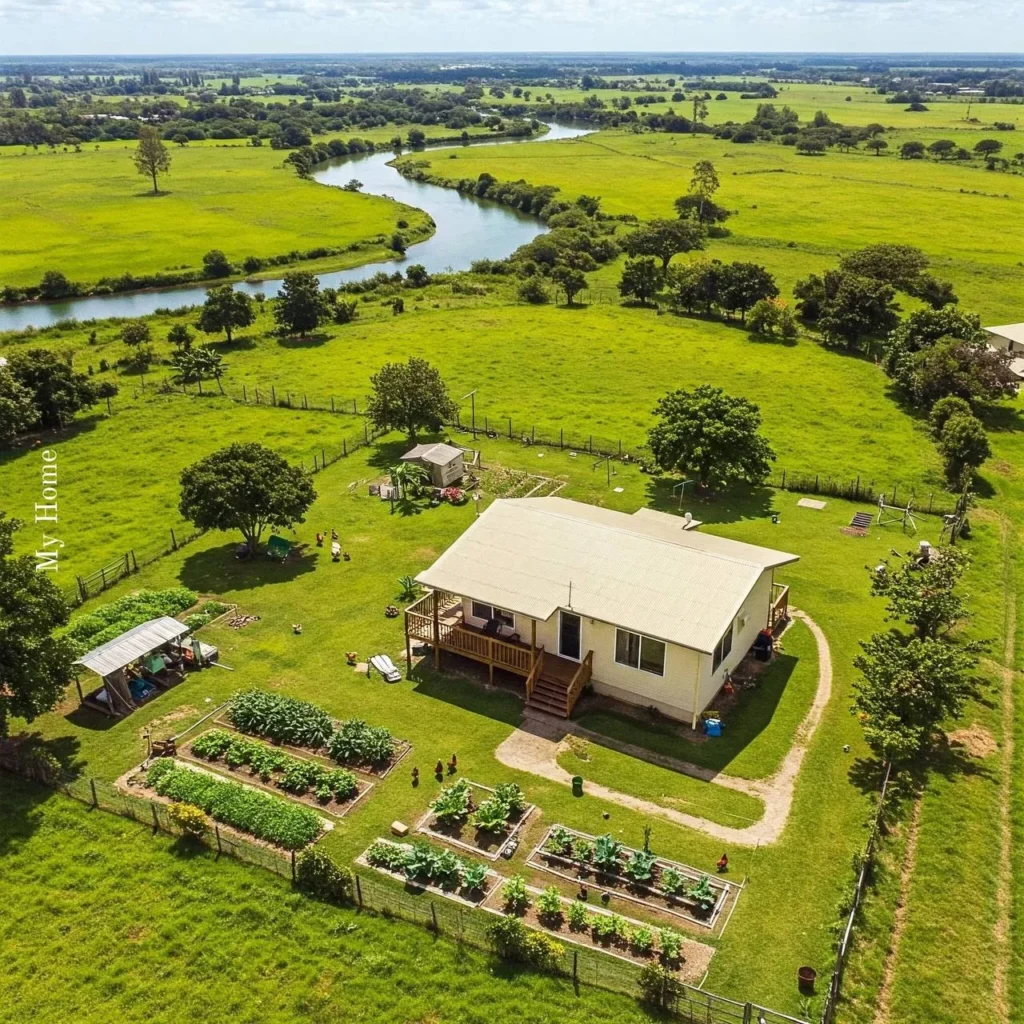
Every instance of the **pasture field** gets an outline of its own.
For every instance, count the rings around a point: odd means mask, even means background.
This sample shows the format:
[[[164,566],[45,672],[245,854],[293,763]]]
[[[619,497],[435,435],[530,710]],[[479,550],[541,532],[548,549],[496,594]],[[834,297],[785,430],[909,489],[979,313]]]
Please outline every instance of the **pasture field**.
[[[37,285],[45,270],[59,270],[73,281],[94,282],[102,277],[200,268],[205,252],[219,248],[236,264],[249,255],[268,257],[324,245],[341,246],[362,242],[366,247],[332,260],[336,267],[384,258],[386,245],[400,218],[420,233],[429,231],[424,213],[384,198],[329,188],[300,178],[281,162],[286,154],[263,147],[206,142],[170,147],[171,172],[160,177],[161,194],[153,197],[149,180],[137,174],[132,162],[133,143],[90,144],[80,152],[33,152],[10,146],[0,156],[0,217],[5,225],[0,245],[0,283],[16,286]]]
[[[632,213],[643,219],[674,216],[673,200],[687,191],[694,162],[706,159],[714,162],[722,184],[717,200],[736,214],[725,224],[732,236],[712,243],[710,253],[727,259],[735,246],[744,253],[730,258],[756,259],[789,284],[811,267],[819,271],[833,265],[841,253],[881,240],[917,245],[931,256],[935,273],[953,280],[963,307],[979,311],[987,322],[1002,323],[1019,319],[1024,277],[1018,240],[1024,230],[1024,175],[991,173],[975,167],[831,151],[821,158],[797,155],[793,148],[775,144],[738,145],[711,137],[611,131],[573,140],[549,142],[542,146],[507,145],[491,149],[458,151],[453,160],[445,149],[406,159],[430,160],[430,171],[449,179],[474,178],[485,171],[502,180],[558,185],[569,199],[583,193],[602,197],[602,208],[612,214]]]

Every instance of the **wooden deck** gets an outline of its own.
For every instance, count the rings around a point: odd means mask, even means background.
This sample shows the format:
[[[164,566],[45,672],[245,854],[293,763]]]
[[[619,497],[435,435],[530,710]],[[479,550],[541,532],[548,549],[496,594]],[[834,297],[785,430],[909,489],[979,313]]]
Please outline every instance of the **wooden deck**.
[[[592,651],[579,663],[545,651],[542,645],[491,636],[464,621],[461,597],[442,591],[431,591],[408,608],[404,614],[408,664],[412,664],[412,642],[426,643],[433,648],[434,668],[440,669],[442,651],[451,652],[487,665],[491,683],[496,668],[524,677],[527,705],[565,718],[569,716],[591,674]]]
[[[772,584],[768,621],[768,629],[774,631],[778,625],[784,624],[789,618],[788,600],[789,586],[773,583]]]

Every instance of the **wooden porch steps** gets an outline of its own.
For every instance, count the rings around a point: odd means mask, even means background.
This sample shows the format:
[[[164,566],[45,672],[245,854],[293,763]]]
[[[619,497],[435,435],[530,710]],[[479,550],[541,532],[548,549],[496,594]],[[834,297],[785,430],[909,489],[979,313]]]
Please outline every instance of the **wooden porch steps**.
[[[569,684],[546,677],[542,675],[535,683],[527,703],[528,707],[561,717],[568,718],[571,710],[568,706],[569,696]]]

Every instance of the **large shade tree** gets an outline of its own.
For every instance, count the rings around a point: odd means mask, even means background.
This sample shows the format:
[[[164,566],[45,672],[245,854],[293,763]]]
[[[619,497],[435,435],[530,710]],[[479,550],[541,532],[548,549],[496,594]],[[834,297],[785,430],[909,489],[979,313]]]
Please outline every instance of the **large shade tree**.
[[[35,348],[12,353],[8,360],[8,369],[14,380],[30,393],[36,414],[33,426],[45,429],[59,428],[69,422],[78,411],[95,403],[100,396],[97,388],[87,375],[75,372],[69,358],[65,358],[50,349]]]
[[[703,249],[706,243],[706,231],[697,220],[679,220],[656,219],[628,234],[623,241],[623,247],[628,254],[634,258],[647,256],[661,259],[663,269],[667,268],[674,255],[696,250]]]
[[[15,717],[30,721],[55,707],[62,697],[73,676],[74,646],[68,638],[53,633],[69,621],[69,609],[61,592],[46,572],[37,570],[37,564],[32,555],[14,556],[14,535],[22,524],[0,512],[0,738],[7,734],[11,719]]]
[[[210,289],[196,323],[197,328],[207,334],[224,333],[227,341],[231,343],[234,330],[250,326],[255,320],[254,304],[250,296],[243,292],[237,291],[229,285],[223,285]]]
[[[324,301],[319,289],[319,279],[311,273],[301,271],[285,274],[280,292],[273,305],[273,314],[276,322],[285,333],[294,334],[306,334],[316,329],[326,312]]]
[[[255,442],[232,444],[215,452],[184,470],[181,475],[180,514],[201,529],[240,530],[252,555],[256,550],[266,527],[287,528],[304,521],[305,513],[317,496],[309,475],[305,470],[291,465],[279,454]]]
[[[372,392],[367,405],[367,415],[377,430],[403,430],[413,442],[419,429],[438,430],[444,420],[453,418],[458,410],[438,370],[422,358],[414,357],[403,363],[387,363],[371,378]]]
[[[648,443],[658,465],[662,470],[696,478],[702,488],[743,480],[754,483],[765,480],[776,455],[766,439],[760,434],[761,418],[758,406],[744,398],[727,395],[722,389],[709,385],[701,385],[691,391],[682,389],[669,393],[659,401],[654,411],[659,420],[649,433]]]
[[[158,174],[169,172],[171,159],[158,130],[154,126],[144,125],[139,128],[138,143],[133,158],[138,173],[151,178],[153,186],[153,194],[158,196]]]

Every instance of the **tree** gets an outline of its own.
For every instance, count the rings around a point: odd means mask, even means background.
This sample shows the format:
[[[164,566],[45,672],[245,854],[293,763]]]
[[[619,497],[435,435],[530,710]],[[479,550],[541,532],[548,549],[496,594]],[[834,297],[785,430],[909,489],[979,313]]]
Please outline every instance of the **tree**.
[[[404,254],[408,246],[404,237],[401,233],[396,231],[392,235],[388,246],[394,251],[400,254]]]
[[[141,345],[149,342],[151,338],[151,333],[149,325],[142,321],[129,321],[122,326],[120,333],[121,340],[131,348],[137,348]]]
[[[545,304],[551,301],[551,295],[544,282],[543,278],[536,274],[532,274],[523,279],[517,290],[517,295],[520,300],[532,304]]]
[[[660,399],[654,411],[659,421],[649,432],[648,442],[657,464],[663,471],[681,473],[686,476],[696,476],[702,488],[742,480],[757,484],[766,478],[776,454],[759,432],[761,417],[758,407],[745,398],[728,396],[722,389],[709,385],[701,385],[691,391],[677,390]]]
[[[750,332],[769,337],[779,336],[788,340],[795,338],[798,333],[797,323],[791,309],[779,298],[767,298],[759,300],[752,306],[748,320]]]
[[[900,150],[900,159],[922,159],[925,153],[925,147],[923,143],[919,141],[912,140],[902,143]]]
[[[932,407],[929,413],[928,420],[933,435],[936,439],[940,436],[947,421],[955,415],[961,414],[967,416],[973,416],[972,406],[962,398],[955,396],[948,396],[938,400]]]
[[[8,361],[8,369],[13,378],[32,395],[32,404],[37,414],[32,426],[44,429],[60,428],[71,420],[76,412],[95,403],[98,397],[96,388],[85,374],[75,373],[69,359],[64,359],[49,349],[30,349],[23,352],[13,352]]]
[[[300,271],[286,274],[283,280],[283,284],[273,308],[274,319],[285,333],[304,334],[315,329],[319,325],[323,310],[322,297],[319,290],[319,279],[310,273]]]
[[[225,369],[221,354],[206,346],[176,353],[172,359],[176,372],[175,380],[179,383],[199,383],[199,393],[202,394],[202,380],[211,378],[216,379],[223,394],[223,389],[220,385],[220,379]]]
[[[171,141],[180,146],[180,147],[186,147],[190,140],[188,135],[184,132],[177,132],[172,136]]]
[[[982,423],[974,416],[960,412],[950,416],[942,428],[938,444],[944,463],[947,480],[954,488],[961,488],[970,481],[976,470],[991,456],[991,448]]]
[[[6,367],[0,365],[0,447],[8,447],[15,439],[28,431],[38,418],[38,411],[33,403],[33,393],[16,379]]]
[[[956,145],[953,141],[946,139],[941,139],[935,141],[928,146],[928,152],[937,157],[941,160],[945,160],[953,154],[956,149]]]
[[[18,86],[14,86],[9,93],[9,97],[13,108],[18,109],[25,109],[27,106],[27,98],[24,89]]]
[[[827,148],[825,141],[821,139],[812,137],[800,139],[795,146],[797,152],[803,155],[823,155]]]
[[[169,172],[171,158],[161,139],[159,131],[155,127],[148,125],[142,125],[139,129],[138,143],[133,158],[138,173],[152,178],[153,194],[158,196],[158,174]]]
[[[887,761],[906,762],[913,760],[926,748],[942,722],[961,713],[968,699],[978,694],[978,686],[971,674],[977,662],[971,648],[939,640],[907,636],[895,630],[873,636],[861,645],[865,651],[853,660],[864,678],[854,682],[855,696],[852,710],[861,720],[868,744],[877,755]]]
[[[203,276],[207,278],[220,278],[230,276],[233,270],[232,264],[223,252],[215,249],[208,252],[203,256]]]
[[[80,288],[72,282],[60,271],[51,270],[44,273],[39,286],[39,297],[46,300],[63,298],[79,294]]]
[[[31,721],[57,706],[74,676],[73,663],[77,654],[71,639],[54,633],[69,622],[69,610],[65,599],[47,571],[38,571],[36,559],[31,555],[14,556],[14,534],[24,525],[0,512],[0,737],[6,737],[12,717]]]
[[[397,429],[404,430],[411,441],[415,442],[418,429],[423,428],[433,431],[439,430],[444,421],[455,417],[457,409],[438,370],[422,358],[412,357],[405,363],[386,363],[371,379],[372,393],[367,404],[367,416],[376,428],[383,431]]]
[[[916,246],[888,243],[876,243],[847,254],[840,260],[840,271],[882,281],[902,290],[912,287],[929,266],[928,256]]]
[[[231,343],[233,330],[248,327],[255,321],[255,313],[253,301],[248,294],[234,289],[228,284],[210,289],[196,323],[197,328],[207,334],[225,333],[227,342]]]
[[[884,347],[886,372],[892,377],[909,355],[931,346],[945,336],[965,340],[975,340],[982,336],[980,315],[946,307],[938,310],[916,310],[899,323],[886,340]]]
[[[430,283],[430,276],[423,264],[413,264],[406,268],[406,280],[411,287],[418,288],[424,287]]]
[[[193,339],[193,334],[187,325],[179,323],[172,326],[168,332],[166,339],[180,351],[188,351],[191,347]]]
[[[232,444],[215,452],[184,470],[181,475],[180,514],[201,529],[240,530],[246,542],[249,554],[254,554],[266,527],[287,528],[304,521],[305,513],[317,496],[308,472],[292,466],[279,454],[255,442]]]
[[[551,273],[552,280],[563,289],[566,295],[567,305],[572,306],[576,295],[581,291],[586,288],[587,282],[585,275],[580,269],[564,264],[558,264]]]
[[[682,309],[691,314],[695,308],[702,308],[706,313],[717,300],[722,268],[722,264],[716,260],[697,260],[692,262],[670,267],[666,275],[670,291],[672,303],[677,309]]]
[[[675,209],[681,219],[694,219],[706,227],[722,223],[731,216],[732,212],[716,203],[712,199],[693,194],[678,197],[674,202]]]
[[[652,258],[647,257],[626,261],[618,287],[621,295],[634,298],[642,304],[649,304],[659,292],[664,281],[664,272]]]
[[[1000,140],[992,139],[981,139],[974,147],[974,152],[985,158],[990,158],[1003,149],[1003,144]]]
[[[747,310],[760,300],[778,297],[779,291],[772,275],[763,267],[753,263],[735,262],[722,267],[720,273],[717,302],[720,307],[730,313],[739,310],[741,315],[741,322],[745,322]]]
[[[818,319],[818,326],[827,345],[843,343],[849,350],[855,350],[863,338],[882,335],[892,330],[898,321],[894,289],[885,282],[842,271],[827,271],[824,279],[825,301]]]
[[[1008,351],[992,349],[981,339],[969,340],[946,337],[898,362],[892,376],[900,390],[918,407],[928,410],[939,400],[947,396],[957,396],[973,404],[1010,397],[1016,394],[1018,381],[1010,366],[1012,356]]]
[[[706,241],[706,233],[699,221],[656,219],[630,233],[624,240],[623,247],[628,254],[633,257],[651,256],[661,259],[663,268],[667,268],[674,255],[704,248]]]
[[[699,196],[705,199],[712,199],[721,185],[713,162],[709,160],[701,160],[694,164],[689,189],[690,194]]]
[[[426,140],[426,135],[421,129],[415,128],[408,131],[407,138],[408,144],[412,147],[418,147],[424,145]]]
[[[866,148],[872,150],[876,156],[881,156],[883,151],[888,148],[888,144],[885,140],[877,138],[871,138],[866,144]]]

